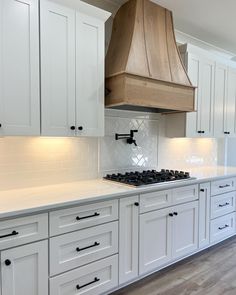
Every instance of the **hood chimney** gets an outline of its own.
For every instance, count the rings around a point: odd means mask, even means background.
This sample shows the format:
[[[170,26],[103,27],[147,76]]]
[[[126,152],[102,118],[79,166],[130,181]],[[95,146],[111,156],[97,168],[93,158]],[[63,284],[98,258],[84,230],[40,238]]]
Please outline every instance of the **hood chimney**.
[[[106,59],[106,87],[107,91],[106,102],[106,107],[121,109],[162,112],[179,111],[194,111],[194,101],[195,87],[193,87],[189,79],[180,56],[175,39],[173,24],[172,12],[148,0],[130,0],[118,10],[114,20],[111,39]]]

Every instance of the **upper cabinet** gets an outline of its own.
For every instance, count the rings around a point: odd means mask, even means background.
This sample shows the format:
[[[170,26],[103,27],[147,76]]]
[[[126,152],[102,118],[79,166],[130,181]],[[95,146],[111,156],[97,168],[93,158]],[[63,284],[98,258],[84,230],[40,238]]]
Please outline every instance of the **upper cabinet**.
[[[179,48],[191,81],[194,86],[197,86],[195,98],[195,112],[171,114],[167,116],[167,136],[174,137],[213,137],[213,118],[214,96],[214,88],[215,62],[211,59],[198,52],[190,47],[184,45]]]
[[[224,134],[231,136],[235,136],[236,134],[235,126],[236,114],[236,69],[230,68],[228,68],[228,73],[227,92],[227,98],[224,106],[225,112],[224,122],[225,126],[224,130]]]
[[[79,9],[75,9],[59,5],[47,0],[42,0],[41,5],[41,78],[42,83],[41,87],[42,115],[42,135],[59,136],[73,136],[77,135],[86,136],[103,136],[104,132],[104,64],[105,52],[104,45],[105,41],[104,32],[104,24],[110,13],[81,2]]]
[[[195,104],[196,112],[172,114],[167,115],[166,124],[167,137],[213,137],[236,136],[236,127],[235,123],[236,117],[236,71],[234,63],[226,61],[204,50],[191,45],[181,45],[180,50],[181,54],[190,78],[193,84],[198,87],[196,91]]]
[[[75,11],[72,9],[55,4],[55,3],[43,0],[45,1],[41,1],[41,98],[42,108],[41,106],[42,132],[43,135],[59,136],[71,136],[75,135],[75,111],[76,89],[75,78],[76,74],[75,41]]]
[[[39,37],[38,0],[1,0],[0,3],[0,90],[0,135],[40,135],[40,108],[39,85]]]

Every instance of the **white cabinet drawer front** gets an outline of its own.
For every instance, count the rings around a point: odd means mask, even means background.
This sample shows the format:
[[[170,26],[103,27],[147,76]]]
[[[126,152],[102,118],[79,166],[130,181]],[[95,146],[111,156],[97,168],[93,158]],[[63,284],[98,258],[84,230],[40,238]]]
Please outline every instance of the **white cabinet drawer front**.
[[[143,213],[159,209],[170,206],[171,204],[171,190],[165,190],[167,191],[154,192],[143,194],[140,197],[140,213]]]
[[[232,214],[229,214],[211,221],[210,232],[210,239],[211,243],[214,242],[218,241],[227,237],[231,235],[235,232],[235,213],[230,213]]]
[[[228,178],[230,179],[225,179],[212,182],[211,183],[211,195],[215,195],[223,193],[232,191],[236,189],[236,178]]]
[[[211,198],[211,218],[214,219],[214,218],[222,216],[232,212],[235,211],[235,199],[236,193],[234,192],[229,192],[231,193],[227,193],[220,195],[212,197]]]
[[[50,279],[50,295],[88,295],[96,295],[105,293],[114,288],[118,286],[118,255],[117,255],[95,262],[83,267],[74,270]]]
[[[173,192],[172,200],[173,204],[174,205],[196,200],[199,198],[198,193],[198,185],[190,185],[192,186],[187,186],[179,188],[174,189]]]
[[[118,251],[118,222],[113,222],[107,224],[78,231],[60,236],[56,237],[50,239],[50,274],[53,275],[78,267],[117,253]]]
[[[79,206],[75,208],[71,208],[52,212],[50,214],[50,234],[51,236],[69,232],[93,226],[119,219],[118,218],[118,199],[110,201],[92,204],[91,205]]]
[[[18,218],[4,221],[0,222],[0,249],[3,249],[27,243],[46,238],[48,237],[48,214],[39,214],[41,215],[30,216],[22,218]]]

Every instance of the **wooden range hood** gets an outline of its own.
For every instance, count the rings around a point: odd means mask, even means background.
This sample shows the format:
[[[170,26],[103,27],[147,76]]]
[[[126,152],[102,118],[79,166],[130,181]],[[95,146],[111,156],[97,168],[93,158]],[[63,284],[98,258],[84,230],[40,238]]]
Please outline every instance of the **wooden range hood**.
[[[194,103],[195,87],[192,86],[180,57],[175,38],[173,25],[172,12],[148,0],[130,0],[118,10],[114,20],[112,35],[106,59],[106,107],[121,109],[161,112],[180,111],[194,111]]]

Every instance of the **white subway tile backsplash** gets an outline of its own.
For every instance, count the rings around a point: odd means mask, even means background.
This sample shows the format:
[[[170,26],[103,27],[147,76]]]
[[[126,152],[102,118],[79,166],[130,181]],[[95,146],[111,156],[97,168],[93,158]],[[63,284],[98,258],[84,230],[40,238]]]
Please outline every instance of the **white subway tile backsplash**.
[[[211,139],[170,139],[165,137],[164,122],[165,116],[155,114],[137,113],[133,112],[113,111],[106,111],[105,128],[105,137],[100,139],[94,138],[57,138],[35,137],[12,137],[0,138],[0,190],[52,184],[95,178],[102,176],[107,173],[130,170],[140,170],[154,168],[168,168],[179,169],[183,167],[189,168],[197,166],[212,166],[217,165],[217,140]],[[116,142],[115,137],[115,133],[129,133],[130,129],[138,129],[139,131],[135,136],[138,146],[130,145],[121,140]]]

